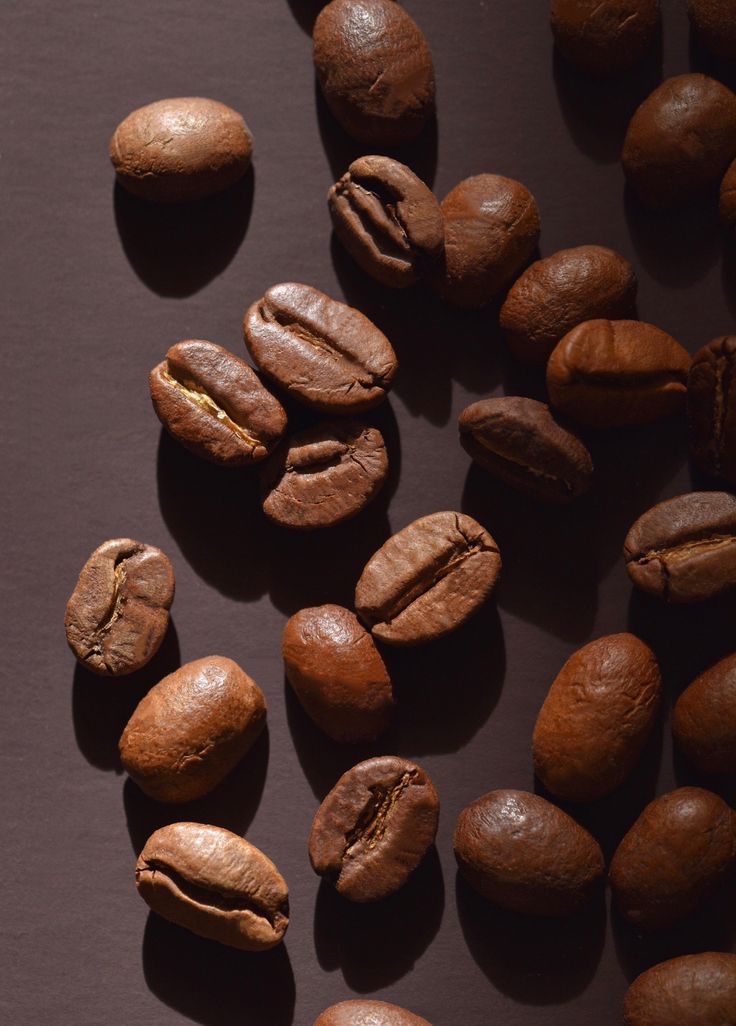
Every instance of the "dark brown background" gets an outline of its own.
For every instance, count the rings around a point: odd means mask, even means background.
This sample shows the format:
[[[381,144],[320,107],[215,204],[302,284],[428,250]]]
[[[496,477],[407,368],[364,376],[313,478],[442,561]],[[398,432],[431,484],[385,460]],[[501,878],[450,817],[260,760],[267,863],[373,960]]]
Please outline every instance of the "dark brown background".
[[[526,923],[477,903],[457,881],[450,843],[455,816],[468,801],[493,787],[533,787],[529,738],[544,692],[567,654],[590,638],[631,627],[655,645],[673,697],[695,672],[734,647],[734,603],[681,612],[633,597],[618,554],[628,524],[654,500],[689,488],[682,424],[598,438],[593,444],[599,475],[594,495],[567,512],[549,512],[497,489],[469,464],[456,442],[455,417],[468,402],[491,393],[540,390],[504,359],[492,314],[455,316],[421,293],[395,296],[369,284],[332,244],[325,191],[355,152],[315,97],[309,36],[314,0],[122,0],[116,3],[7,0],[3,3],[0,171],[4,360],[2,396],[4,702],[0,754],[3,806],[1,1020],[15,1023],[86,1026],[197,1022],[210,1026],[309,1026],[322,1007],[353,994],[372,994],[410,1006],[438,1026],[617,1024],[627,979],[662,956],[734,943],[734,899],[673,934],[642,943],[601,904],[571,924]],[[693,348],[734,327],[734,258],[723,250],[711,205],[665,217],[646,217],[625,198],[617,155],[629,112],[661,76],[703,66],[708,59],[690,47],[683,0],[666,0],[663,55],[623,82],[598,88],[554,61],[544,0],[406,0],[434,48],[439,88],[437,128],[404,157],[443,195],[466,175],[489,170],[520,178],[534,191],[542,211],[542,253],[587,241],[615,246],[634,261],[641,280],[639,312]],[[419,758],[437,783],[443,805],[437,849],[401,894],[374,908],[350,907],[320,885],[308,866],[305,841],[317,803],[342,770],[364,753],[339,749],[317,734],[285,691],[278,643],[285,618],[306,603],[349,602],[361,565],[382,539],[420,514],[459,507],[479,517],[498,539],[506,562],[497,604],[442,645],[390,654],[400,701],[396,730],[379,748]],[[271,529],[260,517],[251,476],[210,469],[162,437],[148,398],[146,375],[171,343],[185,337],[207,337],[242,353],[240,322],[246,306],[271,284],[293,278],[355,302],[389,333],[403,364],[391,401],[374,417],[387,436],[394,473],[384,498],[352,524],[320,536],[300,537]],[[233,656],[262,684],[269,701],[269,733],[220,791],[183,813],[237,830],[274,857],[291,885],[293,918],[285,946],[259,958],[215,947],[149,916],[133,887],[134,856],[151,829],[182,814],[146,801],[121,775],[115,752],[118,734],[137,700],[164,671],[208,652]],[[254,174],[235,191],[196,210],[150,210],[116,192],[106,150],[111,130],[130,109],[162,96],[214,96],[243,112],[255,136]],[[124,534],[159,545],[172,557],[178,579],[172,627],[160,657],[132,680],[104,681],[77,669],[62,636],[63,605],[89,552],[104,539]],[[580,814],[610,850],[648,798],[692,777],[673,757],[667,725],[623,793]]]

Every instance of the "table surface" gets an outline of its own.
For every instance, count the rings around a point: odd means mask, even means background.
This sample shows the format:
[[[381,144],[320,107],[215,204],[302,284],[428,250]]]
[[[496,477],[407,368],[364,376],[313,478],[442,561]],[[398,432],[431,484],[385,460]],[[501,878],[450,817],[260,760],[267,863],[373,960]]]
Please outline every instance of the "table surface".
[[[505,359],[494,312],[455,314],[420,290],[396,295],[369,283],[334,244],[325,205],[326,189],[359,151],[333,124],[315,91],[309,37],[315,0],[121,0],[117,3],[5,0],[1,19],[0,284],[3,294],[5,384],[2,401],[4,702],[0,756],[4,833],[0,1018],[17,1024],[267,1026],[308,1026],[325,1006],[353,995],[372,995],[410,1007],[438,1026],[617,1024],[627,980],[663,957],[696,950],[734,948],[734,917],[720,900],[677,931],[643,940],[614,918],[606,898],[569,923],[522,921],[480,902],[457,879],[450,841],[456,815],[474,797],[497,787],[534,788],[529,739],[550,680],[573,649],[603,634],[632,629],[655,647],[666,678],[667,707],[693,675],[733,648],[734,601],[671,610],[633,595],[619,555],[626,529],[652,502],[691,488],[683,422],[598,436],[590,441],[598,471],[593,494],[566,511],[549,510],[509,493],[471,465],[456,440],[456,416],[469,401],[495,393],[543,395],[542,383]],[[534,192],[542,212],[541,254],[584,242],[611,245],[633,260],[640,280],[639,312],[693,349],[732,329],[736,310],[736,259],[723,247],[712,203],[662,216],[646,215],[625,196],[618,155],[627,118],[660,77],[708,66],[708,58],[690,43],[684,3],[665,0],[663,48],[622,82],[592,85],[555,60],[543,0],[405,0],[433,46],[438,82],[438,121],[403,157],[443,196],[462,178],[485,170],[519,178]],[[384,496],[352,524],[301,537],[269,526],[259,512],[255,475],[210,468],[162,435],[148,397],[147,373],[176,339],[203,336],[241,353],[242,312],[273,282],[301,280],[358,306],[388,332],[402,365],[390,401],[373,418],[387,438],[392,470]],[[439,509],[461,509],[479,518],[500,543],[505,566],[496,601],[459,633],[430,647],[387,654],[399,699],[395,729],[378,744],[361,750],[334,745],[314,729],[285,687],[279,641],[286,618],[304,605],[349,601],[365,560],[394,529]],[[179,810],[149,802],[120,772],[116,741],[136,702],[157,679],[180,663],[213,652],[233,657],[259,682],[269,699],[268,730],[229,780],[208,798]],[[283,947],[252,957],[205,942],[150,915],[133,888],[134,857],[154,827],[181,818],[202,819],[241,832],[275,859],[291,887],[292,922]],[[306,837],[319,801],[349,764],[381,751],[418,759],[437,784],[443,807],[436,848],[401,893],[374,907],[351,907],[318,881],[307,862]],[[236,190],[195,210],[162,210],[139,204],[116,191],[106,147],[114,127],[133,107],[177,94],[213,96],[242,111],[255,137],[254,173]],[[161,546],[173,560],[178,583],[171,628],[154,663],[130,679],[101,680],[76,667],[63,638],[63,607],[86,556],[105,538],[127,535]],[[609,853],[651,796],[697,778],[673,755],[667,715],[633,778],[619,794],[577,813]]]

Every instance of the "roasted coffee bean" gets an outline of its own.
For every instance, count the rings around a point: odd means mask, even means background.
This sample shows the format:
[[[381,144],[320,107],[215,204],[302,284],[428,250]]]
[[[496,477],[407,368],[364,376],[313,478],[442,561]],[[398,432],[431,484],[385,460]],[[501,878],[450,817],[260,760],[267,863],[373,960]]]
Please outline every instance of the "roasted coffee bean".
[[[356,586],[355,603],[358,614],[378,639],[392,645],[409,645],[432,640],[453,631],[468,619],[491,594],[501,571],[501,558],[495,541],[481,525],[467,515],[454,512],[441,512],[420,518],[389,538],[368,562]]]
[[[265,374],[293,397],[319,411],[335,414],[358,413],[374,407],[384,399],[397,369],[397,359],[391,344],[379,329],[359,311],[343,304],[306,285],[286,283],[271,287],[246,313],[244,323],[245,341],[251,356]]]
[[[536,498],[555,503],[566,503],[588,490],[594,468],[589,452],[579,439],[557,423],[546,405],[533,399],[518,397],[499,397],[474,403],[462,411],[459,419],[460,437],[462,446],[479,465],[511,486]]]
[[[728,805],[714,793],[700,788],[684,787],[657,798],[646,807],[617,848],[610,867],[610,880],[619,912],[629,922],[644,930],[666,928],[695,912],[706,898],[733,874],[736,856],[736,817]]]
[[[266,701],[258,685],[232,660],[218,656],[210,656],[186,664],[164,678],[149,691],[134,711],[120,739],[120,752],[122,764],[131,777],[148,796],[159,801],[177,803],[193,800],[209,793],[228,775],[250,748],[266,723]]]
[[[454,836],[454,850],[460,871],[473,888],[494,904],[524,915],[559,917],[571,915],[589,900],[603,876],[604,860],[600,847],[592,836],[563,811],[537,795],[517,790],[497,790],[486,794],[469,805],[459,815]]]
[[[147,200],[166,203],[193,201],[224,190],[242,177],[250,166],[253,144],[251,135],[241,116],[228,106],[210,99],[189,97],[161,100],[133,111],[117,128],[110,142],[110,157],[121,185],[128,191]]]
[[[721,220],[727,228],[736,229],[736,160],[730,166],[723,179],[720,190],[720,212]]]
[[[691,455],[696,466],[704,473],[736,485],[736,335],[717,338],[695,355],[689,375],[687,397]]]
[[[386,286],[400,288],[411,285],[441,256],[444,242],[444,227],[441,209],[432,191],[405,165],[384,156],[365,156],[353,162],[348,171],[328,192],[328,204],[336,236],[353,258],[365,272]]]
[[[625,317],[633,312],[637,288],[637,281],[632,265],[615,251],[599,246],[586,245],[560,251],[547,258],[534,262],[513,284],[501,309],[500,322],[512,355],[530,365],[543,367],[557,343],[578,324],[591,319]]]
[[[685,406],[686,385],[691,359],[686,350],[669,335],[652,325],[637,321],[592,320],[579,325],[567,334],[554,349],[547,366],[547,387],[552,406],[570,419],[588,427],[605,428],[642,425],[671,415]]]
[[[606,75],[624,71],[642,59],[652,47],[660,25],[660,0],[551,0],[551,24],[556,46],[569,62],[589,74]]]
[[[313,821],[309,841],[309,856],[314,871],[332,883],[342,896],[354,902],[371,902],[387,897],[401,888],[423,859],[435,840],[439,814],[439,798],[430,778],[418,765],[396,756],[380,756],[360,763],[345,773],[323,801]]]
[[[690,761],[700,772],[710,774],[736,774],[736,654],[732,654],[712,666],[693,681],[680,696],[674,708],[672,727],[675,740]]]
[[[636,587],[650,594],[674,603],[689,603],[708,599],[736,585],[736,496],[723,492],[694,492],[679,496],[656,505],[641,516],[630,529],[625,540],[624,555],[629,576]]]
[[[263,467],[262,478],[264,513],[273,521],[285,527],[307,530],[332,526],[353,517],[364,509],[380,492],[388,472],[388,460],[382,436],[378,430],[352,419],[322,423],[297,433],[283,445]]]
[[[231,466],[246,465],[264,459],[278,442],[286,427],[286,415],[281,405],[267,390],[247,363],[220,346],[204,340],[188,340],[177,343],[168,350],[165,360],[152,370],[149,377],[150,393],[157,416],[168,432],[186,448],[209,461]]]
[[[732,0],[688,0],[688,11],[692,26],[702,43],[717,56],[728,59],[736,59],[736,12]]]
[[[314,1026],[430,1026],[427,1020],[399,1006],[371,999],[356,999],[342,1002],[328,1008],[320,1014],[315,1021]]]
[[[736,154],[736,95],[718,81],[701,74],[685,74],[665,81],[643,102],[632,117],[624,143],[622,159],[627,181],[644,205],[654,208],[663,208],[687,201],[717,185]]]
[[[138,892],[153,911],[164,918],[200,936],[246,951],[258,951],[272,948],[283,940],[289,921],[288,887],[277,868],[267,856],[243,838],[220,827],[187,822],[166,825],[152,834],[138,858],[135,875]]]
[[[314,608],[302,609],[290,618],[284,630],[282,648],[287,679],[304,709],[318,727],[335,740],[341,742],[372,741],[389,726],[394,704],[392,684],[385,665],[370,635],[366,632],[352,612],[339,606],[330,604]]]
[[[624,1007],[624,1021],[627,1026],[731,1026],[736,1025],[736,955],[717,952],[706,952],[674,958],[659,964],[638,976],[627,991]]]
[[[591,802],[610,794],[629,777],[654,726],[661,702],[661,678],[656,658],[648,646],[631,634],[623,633],[604,637],[585,645],[567,660],[552,685],[537,719],[533,741],[534,770],[539,779],[550,792],[563,801]]]
[[[85,564],[66,607],[65,626],[67,641],[77,659],[88,669],[101,675],[118,676],[131,673],[146,665],[159,649],[169,623],[169,610],[173,600],[175,585],[173,568],[168,558],[158,548],[128,539],[113,539],[105,542],[94,551]]]

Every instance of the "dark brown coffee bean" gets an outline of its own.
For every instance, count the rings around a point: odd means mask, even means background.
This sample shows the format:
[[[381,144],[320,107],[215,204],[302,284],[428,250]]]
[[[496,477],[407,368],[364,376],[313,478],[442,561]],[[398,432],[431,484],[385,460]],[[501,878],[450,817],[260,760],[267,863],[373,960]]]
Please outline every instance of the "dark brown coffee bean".
[[[219,656],[210,656],[186,664],[164,678],[149,691],[134,711],[120,739],[121,762],[130,776],[149,797],[162,802],[179,803],[193,800],[209,793],[229,774],[250,748],[266,723],[266,701],[258,685],[232,660]]]
[[[689,375],[687,397],[691,455],[695,464],[703,473],[736,485],[736,335],[717,338],[695,355]]]
[[[359,311],[330,298],[312,287],[293,283],[272,286],[246,313],[244,323],[245,341],[252,358],[265,374],[293,397],[319,411],[335,414],[359,413],[374,407],[384,399],[397,369],[397,359],[391,344],[379,329]]]
[[[390,725],[394,704],[392,684],[385,665],[370,635],[366,632],[352,612],[337,605],[324,605],[316,608],[302,609],[290,618],[284,630],[282,648],[287,679],[304,709],[318,727],[335,740],[341,742],[372,741]]]
[[[655,724],[661,701],[661,678],[656,658],[648,646],[631,634],[623,633],[601,638],[582,647],[567,660],[552,685],[537,719],[533,741],[534,770],[539,779],[550,792],[563,801],[592,802],[613,792],[629,777]]]
[[[153,911],[164,918],[200,936],[246,951],[258,951],[272,948],[283,940],[289,921],[288,887],[277,868],[267,856],[243,838],[220,827],[181,821],[165,826],[153,833],[142,850],[136,865],[136,885],[139,893]]]
[[[600,847],[591,835],[561,810],[537,795],[517,790],[497,790],[486,794],[469,805],[459,815],[454,836],[454,850],[460,871],[472,887],[494,904],[524,915],[559,917],[571,915],[589,900],[603,876],[604,860]]]
[[[224,190],[242,177],[250,166],[253,144],[251,135],[241,116],[231,108],[214,100],[196,97],[161,100],[133,111],[117,128],[110,143],[110,157],[121,185],[128,191],[147,200],[168,203],[193,201]]]
[[[717,56],[728,59],[736,59],[736,11],[733,5],[733,0],[688,0],[688,11],[692,26],[702,43]]]
[[[585,492],[590,486],[593,469],[590,453],[579,439],[556,422],[545,404],[523,397],[500,397],[476,402],[462,412],[459,419],[460,439],[463,447],[479,465],[511,486],[536,498],[555,503],[566,503]]]
[[[736,817],[728,805],[714,793],[700,788],[684,787],[659,797],[648,805],[622,840],[614,855],[610,869],[610,879],[617,907],[622,916],[637,927],[647,930],[665,928],[694,913],[711,893],[733,873],[736,856]]]
[[[706,952],[670,959],[639,975],[627,991],[624,1008],[624,1023],[629,1026],[736,1026],[736,954]]]
[[[501,309],[500,320],[510,351],[518,359],[532,366],[544,366],[557,343],[578,324],[592,319],[625,317],[633,312],[637,288],[637,281],[632,265],[615,251],[603,247],[586,245],[560,251],[547,258],[533,263],[513,284]]]
[[[128,539],[113,539],[105,542],[94,551],[85,564],[66,607],[65,626],[67,641],[79,662],[88,669],[101,675],[118,676],[131,673],[146,665],[159,649],[169,623],[169,610],[173,600],[175,585],[173,568],[168,558],[158,548]]]
[[[720,190],[720,212],[721,220],[727,228],[736,229],[736,160],[730,166],[723,179]]]
[[[362,903],[380,900],[399,890],[423,859],[435,840],[439,814],[439,798],[430,778],[418,765],[396,756],[380,756],[360,763],[345,773],[323,801],[313,821],[309,841],[309,856],[314,872],[330,881],[341,895],[349,900]]]
[[[653,507],[641,516],[630,529],[625,540],[624,555],[629,576],[636,587],[650,594],[674,603],[689,603],[708,599],[736,585],[736,497],[724,492],[692,492],[670,499]]]
[[[665,81],[643,102],[632,117],[623,147],[622,161],[627,180],[642,203],[653,208],[662,208],[688,201],[718,184],[736,153],[736,95],[718,81],[701,74],[685,74]]]
[[[388,472],[388,460],[382,436],[378,430],[352,419],[322,423],[297,433],[272,456],[262,469],[263,510],[269,518],[282,526],[306,530],[327,527],[343,522],[361,512],[380,492]]]
[[[209,461],[231,466],[247,465],[264,459],[274,448],[286,427],[286,415],[281,405],[262,384],[250,366],[243,360],[216,344],[201,340],[188,340],[177,343],[168,350],[165,360],[152,370],[149,377],[150,393],[157,416],[168,432],[190,451]]]
[[[342,1002],[328,1008],[320,1014],[315,1021],[314,1026],[430,1026],[427,1020],[399,1006],[371,999],[356,999]]]
[[[573,65],[590,74],[605,75],[624,71],[642,59],[652,47],[660,25],[660,0],[555,0],[551,1],[551,25],[557,48]]]
[[[675,741],[698,771],[709,774],[736,774],[736,654],[732,654],[709,668],[691,683],[680,696],[674,708],[672,727]]]
[[[413,284],[441,255],[444,242],[444,225],[440,206],[430,189],[405,165],[384,156],[366,156],[354,161],[347,172],[328,192],[328,204],[335,233],[342,244],[364,271],[386,286],[400,288]]]
[[[686,350],[669,335],[655,326],[637,321],[592,320],[579,325],[567,334],[554,349],[547,366],[547,387],[552,407],[570,419],[588,427],[605,428],[642,425],[671,415],[685,407],[686,385],[691,359]]]
[[[454,512],[440,512],[416,520],[387,540],[368,562],[356,586],[355,605],[359,615],[378,639],[392,645],[409,645],[436,639],[456,629],[470,617],[491,594],[501,571],[501,558],[495,541],[483,527],[469,516]]]

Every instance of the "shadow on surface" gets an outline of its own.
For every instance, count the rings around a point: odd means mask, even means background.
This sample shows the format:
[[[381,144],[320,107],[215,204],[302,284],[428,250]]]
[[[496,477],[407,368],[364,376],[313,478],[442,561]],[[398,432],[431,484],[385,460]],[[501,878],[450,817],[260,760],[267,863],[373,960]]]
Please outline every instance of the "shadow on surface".
[[[728,308],[733,318],[736,319],[736,234],[732,233],[726,237],[723,244],[722,275],[722,286]]]
[[[311,36],[314,23],[319,12],[326,4],[328,0],[286,0],[293,16],[302,29]]]
[[[700,43],[697,32],[691,29],[689,39],[690,71],[706,74],[720,81],[729,87],[732,91],[736,91],[736,61],[719,58]]]

